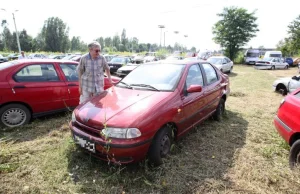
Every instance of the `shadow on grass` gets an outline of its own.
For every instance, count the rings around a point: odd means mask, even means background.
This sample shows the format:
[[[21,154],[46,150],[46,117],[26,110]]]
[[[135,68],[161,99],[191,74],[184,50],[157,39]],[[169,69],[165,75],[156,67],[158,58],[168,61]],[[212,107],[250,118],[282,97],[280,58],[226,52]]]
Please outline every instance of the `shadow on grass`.
[[[79,186],[78,193],[121,193],[124,191],[126,193],[191,193],[196,192],[203,193],[213,191],[224,191],[231,186],[231,182],[226,177],[227,170],[234,165],[234,156],[245,143],[245,139],[248,122],[235,112],[227,111],[226,116],[222,122],[217,122],[210,119],[191,130],[188,134],[177,142],[173,148],[170,156],[166,159],[164,164],[158,167],[152,167],[145,161],[136,164],[116,166],[99,160],[77,149],[75,145],[67,152],[69,164],[68,165],[70,176],[74,183]]]
[[[238,74],[234,72],[233,72],[226,74],[230,77],[236,77]]]
[[[9,128],[4,131],[0,130],[0,138],[7,142],[17,142],[30,141],[42,136],[48,135],[53,131],[60,129],[62,126],[66,127],[70,118],[71,118],[71,111],[65,111],[67,112],[62,112],[46,116],[40,117],[33,119],[30,123],[26,125],[13,128]]]

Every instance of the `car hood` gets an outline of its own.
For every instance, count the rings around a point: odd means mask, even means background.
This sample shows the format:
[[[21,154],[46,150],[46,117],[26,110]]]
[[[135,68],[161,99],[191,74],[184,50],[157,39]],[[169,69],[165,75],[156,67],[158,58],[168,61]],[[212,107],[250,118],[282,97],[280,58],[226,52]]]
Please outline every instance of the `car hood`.
[[[276,84],[282,83],[287,86],[291,79],[291,77],[283,77],[285,78],[280,78],[276,80],[275,80],[273,85],[278,85]]]
[[[131,70],[135,69],[138,65],[127,65],[125,66],[124,66],[118,69],[118,70],[123,71],[127,70]]]
[[[101,95],[95,97],[79,106],[75,110],[76,120],[88,126],[95,128],[100,128],[106,125],[110,126],[119,127],[127,127],[131,125],[136,119],[146,113],[150,109],[167,97],[172,93],[170,92],[159,92],[155,91],[143,90],[135,90],[117,87],[114,86],[103,92]]]

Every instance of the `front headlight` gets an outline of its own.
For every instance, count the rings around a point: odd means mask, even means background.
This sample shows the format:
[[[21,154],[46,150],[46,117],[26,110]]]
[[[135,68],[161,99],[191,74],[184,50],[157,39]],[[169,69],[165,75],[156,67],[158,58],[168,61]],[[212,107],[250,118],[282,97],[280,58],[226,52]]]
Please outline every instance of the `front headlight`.
[[[73,110],[72,115],[71,121],[73,122],[76,122],[75,112]]]
[[[129,139],[139,137],[141,136],[141,133],[139,129],[135,128],[111,128],[109,127],[104,129],[103,128],[102,132],[105,136],[113,138],[118,138]]]

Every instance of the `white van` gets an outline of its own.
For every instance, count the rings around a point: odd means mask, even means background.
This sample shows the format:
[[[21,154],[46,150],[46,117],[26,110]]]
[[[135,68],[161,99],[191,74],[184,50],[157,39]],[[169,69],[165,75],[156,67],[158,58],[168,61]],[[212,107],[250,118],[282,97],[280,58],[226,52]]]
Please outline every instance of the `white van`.
[[[266,51],[264,57],[265,58],[271,58],[275,57],[278,58],[282,58],[282,52],[280,51]]]
[[[246,50],[246,51],[244,55],[244,60],[246,64],[251,64],[255,65],[255,63],[259,60],[259,56],[260,52],[258,49],[250,49]]]

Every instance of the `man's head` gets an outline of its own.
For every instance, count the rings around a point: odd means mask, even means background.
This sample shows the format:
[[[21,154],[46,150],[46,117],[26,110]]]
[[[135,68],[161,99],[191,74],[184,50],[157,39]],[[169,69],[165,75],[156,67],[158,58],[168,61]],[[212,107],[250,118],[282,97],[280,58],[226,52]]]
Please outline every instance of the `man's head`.
[[[21,55],[24,56],[24,51],[21,51]]]
[[[94,58],[98,57],[101,51],[101,45],[96,41],[94,41],[88,44],[89,52],[91,54],[92,58]]]

